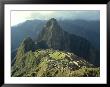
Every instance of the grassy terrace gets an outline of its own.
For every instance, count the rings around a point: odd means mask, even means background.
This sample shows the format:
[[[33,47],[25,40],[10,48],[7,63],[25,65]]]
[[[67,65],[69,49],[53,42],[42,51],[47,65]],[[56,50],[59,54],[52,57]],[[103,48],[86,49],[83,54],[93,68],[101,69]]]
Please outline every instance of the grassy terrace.
[[[48,54],[51,55],[49,56],[57,60],[60,59],[61,59],[65,58],[65,54],[61,52],[56,52]]]

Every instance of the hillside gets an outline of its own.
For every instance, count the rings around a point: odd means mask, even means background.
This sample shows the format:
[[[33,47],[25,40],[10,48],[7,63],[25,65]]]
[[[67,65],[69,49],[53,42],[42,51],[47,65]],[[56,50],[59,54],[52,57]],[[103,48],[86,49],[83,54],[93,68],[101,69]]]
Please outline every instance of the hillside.
[[[40,77],[63,77],[76,76],[74,77],[79,76],[99,76],[100,72],[99,74],[99,68],[97,68],[93,65],[89,63],[82,58],[79,57],[72,53],[56,50],[51,49],[41,50],[39,49],[34,52],[30,51],[25,54],[21,57],[17,57],[17,59],[14,66],[12,68],[12,76],[16,77],[17,75],[17,77],[22,76],[31,77],[35,76]]]

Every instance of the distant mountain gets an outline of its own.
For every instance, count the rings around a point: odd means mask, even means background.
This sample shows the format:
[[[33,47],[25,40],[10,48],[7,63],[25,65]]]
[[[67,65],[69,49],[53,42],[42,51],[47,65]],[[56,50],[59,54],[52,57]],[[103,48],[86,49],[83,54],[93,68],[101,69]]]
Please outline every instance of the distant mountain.
[[[86,39],[91,42],[91,43],[95,48],[99,50],[100,48],[100,21],[93,21],[77,20],[65,20],[61,21],[62,20],[58,21],[59,25],[63,28],[62,29],[72,34],[74,34],[78,36],[80,36]],[[11,43],[12,50],[16,50],[19,46],[23,39],[27,37],[27,36],[31,37],[34,41],[36,40],[37,36],[41,31],[43,27],[43,26],[46,22],[46,20],[28,20],[15,26],[11,27],[11,37],[12,45]]]
[[[61,50],[63,50],[75,53],[77,55],[85,58],[86,60],[95,65],[99,65],[99,52],[93,47],[89,41],[79,36],[74,35],[67,32],[62,29],[58,23],[56,19],[53,18],[51,19],[44,25],[43,29],[39,34],[37,40],[37,42],[41,42],[42,41],[50,48]]]
[[[96,20],[86,21],[88,20],[65,20],[63,21],[59,21],[60,24],[63,29],[68,32],[72,34],[74,34],[82,37],[86,39],[91,42],[91,43],[96,49],[100,50],[100,21]]]
[[[36,37],[41,30],[43,25],[44,25],[44,21],[40,20],[28,20],[24,22],[19,24],[16,26],[11,27],[11,46],[12,44],[11,48],[12,50],[16,50],[19,46],[21,42],[22,42],[24,38],[29,37],[31,37],[33,40],[36,39],[35,35]]]

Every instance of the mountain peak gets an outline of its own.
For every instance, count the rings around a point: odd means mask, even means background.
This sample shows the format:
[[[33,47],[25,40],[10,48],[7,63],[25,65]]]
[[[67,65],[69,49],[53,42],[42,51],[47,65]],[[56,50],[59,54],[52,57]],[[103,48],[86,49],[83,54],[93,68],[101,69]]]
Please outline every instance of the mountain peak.
[[[52,18],[48,21],[56,22],[58,21],[54,18]]]
[[[48,20],[45,26],[46,26],[47,28],[52,27],[50,28],[57,27],[59,26],[57,20],[54,18],[52,18]]]
[[[52,19],[49,19],[49,21],[56,22],[58,21],[54,18],[50,18]]]
[[[19,48],[17,49],[19,50],[23,49],[25,53],[26,52],[27,52],[31,50],[34,51],[35,47],[35,43],[34,42],[31,38],[32,37],[28,37],[24,39],[21,44]]]

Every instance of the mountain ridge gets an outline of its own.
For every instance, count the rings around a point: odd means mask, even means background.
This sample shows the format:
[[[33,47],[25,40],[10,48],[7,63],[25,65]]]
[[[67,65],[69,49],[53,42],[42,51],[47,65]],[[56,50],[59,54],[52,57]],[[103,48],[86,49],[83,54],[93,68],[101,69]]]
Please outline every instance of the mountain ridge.
[[[90,41],[93,45],[93,46],[99,50],[100,50],[100,21],[96,20],[98,21],[93,21],[77,20],[58,20],[58,22],[63,29],[68,32],[72,34],[74,34],[78,36],[80,36]],[[10,49],[14,50],[18,48],[22,40],[28,36],[30,36],[35,42],[36,38],[35,36],[39,34],[41,32],[42,28],[42,27],[46,22],[48,20],[43,21],[45,20],[31,20],[29,21],[21,23],[18,27],[18,24],[15,28],[15,26],[11,27],[11,34],[12,44],[12,48]]]

